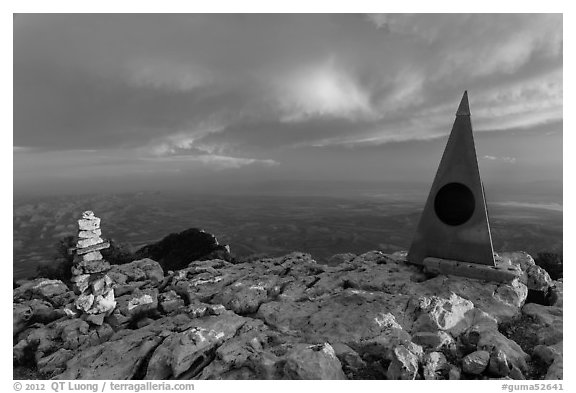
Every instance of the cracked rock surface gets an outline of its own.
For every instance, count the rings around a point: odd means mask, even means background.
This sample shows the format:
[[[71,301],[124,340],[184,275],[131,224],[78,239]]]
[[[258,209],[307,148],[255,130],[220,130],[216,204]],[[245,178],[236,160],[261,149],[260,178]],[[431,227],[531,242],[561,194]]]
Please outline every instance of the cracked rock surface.
[[[99,321],[71,315],[65,311],[75,300],[73,292],[62,282],[44,279],[22,282],[14,290],[14,364],[33,368],[46,378],[73,379],[423,379],[562,378],[562,282],[549,281],[526,253],[507,253],[506,258],[526,271],[520,280],[505,284],[441,275],[430,277],[423,274],[418,267],[406,264],[402,252],[390,255],[373,251],[357,256],[350,254],[333,258],[335,266],[319,265],[307,254],[300,253],[237,264],[218,259],[191,262],[187,267],[166,274],[158,263],[148,258],[112,267],[109,274],[118,304],[113,313]],[[552,292],[554,305],[525,304],[528,291],[527,284],[534,290]],[[518,331],[540,337],[529,344],[514,341]]]

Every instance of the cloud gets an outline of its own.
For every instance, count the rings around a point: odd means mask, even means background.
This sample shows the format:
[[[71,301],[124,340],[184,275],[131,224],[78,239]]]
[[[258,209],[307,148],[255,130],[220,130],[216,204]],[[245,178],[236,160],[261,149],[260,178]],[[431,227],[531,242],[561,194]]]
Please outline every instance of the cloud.
[[[304,67],[295,71],[288,75],[279,76],[275,82],[276,94],[282,113],[281,121],[302,121],[316,117],[326,117],[350,119],[375,117],[375,113],[371,105],[369,92],[361,86],[351,73],[338,67],[333,59],[331,59],[322,63]]]
[[[486,160],[493,161],[500,161],[505,163],[512,164],[516,163],[516,158],[514,157],[499,157],[488,155],[486,155],[482,157]]]
[[[163,157],[146,158],[145,160],[156,162],[185,164],[192,163],[199,163],[214,170],[233,169],[237,169],[245,166],[254,165],[258,165],[268,167],[279,165],[279,162],[269,159],[261,159],[236,157],[213,154],[200,154],[196,155],[175,155]]]
[[[184,92],[192,90],[196,88],[209,85],[214,82],[215,76],[209,71],[190,63],[172,63],[166,60],[142,59],[136,59],[127,67],[125,71],[127,79],[133,84],[137,86],[149,87],[155,89],[164,89]]]
[[[24,15],[16,20],[14,31],[14,144],[39,151],[92,150],[110,152],[126,151],[128,159],[139,163],[142,158],[157,158],[159,163],[209,168],[211,164],[231,167],[273,164],[306,146],[326,147],[336,145],[359,147],[398,141],[430,139],[448,134],[462,91],[468,89],[475,131],[501,131],[561,121],[563,114],[562,14],[497,14],[285,15],[197,15]]]

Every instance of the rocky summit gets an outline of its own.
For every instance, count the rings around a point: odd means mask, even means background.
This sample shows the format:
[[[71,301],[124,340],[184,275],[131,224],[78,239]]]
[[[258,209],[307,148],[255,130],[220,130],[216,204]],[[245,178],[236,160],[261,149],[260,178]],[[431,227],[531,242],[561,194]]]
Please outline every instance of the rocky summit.
[[[59,280],[38,279],[18,282],[13,291],[14,333],[14,368],[27,368],[39,378],[72,379],[476,379],[562,379],[562,281],[553,281],[525,252],[503,253],[498,256],[500,262],[518,266],[524,274],[510,283],[496,283],[446,275],[427,276],[419,267],[407,264],[405,253],[385,254],[373,251],[361,255],[343,254],[332,258],[340,263],[334,266],[318,264],[308,254],[294,253],[282,257],[239,263],[218,259],[195,261],[178,270],[165,272],[157,261],[146,258],[123,265],[113,265],[107,272],[117,305],[112,313],[95,322],[87,313],[75,317],[65,311],[78,298],[71,288]],[[546,304],[526,303],[527,295],[538,290]],[[97,231],[94,226],[82,230]]]

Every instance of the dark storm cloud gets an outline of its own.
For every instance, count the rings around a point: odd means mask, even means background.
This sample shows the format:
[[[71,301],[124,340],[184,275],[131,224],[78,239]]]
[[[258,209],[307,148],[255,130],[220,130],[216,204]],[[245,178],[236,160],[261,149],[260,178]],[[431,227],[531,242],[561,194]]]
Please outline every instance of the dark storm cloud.
[[[155,171],[204,166],[232,168],[248,165],[274,166],[298,156],[295,152],[308,146],[357,146],[433,138],[447,134],[462,90],[469,89],[476,130],[503,130],[544,125],[562,120],[562,16],[537,14],[417,15],[146,15],[19,15],[14,24],[14,129],[15,175],[23,164],[34,166],[39,160],[60,162],[59,171],[65,172],[76,161],[79,167],[98,167],[92,160],[105,159],[107,168],[116,164],[115,173],[131,173],[152,159]]]

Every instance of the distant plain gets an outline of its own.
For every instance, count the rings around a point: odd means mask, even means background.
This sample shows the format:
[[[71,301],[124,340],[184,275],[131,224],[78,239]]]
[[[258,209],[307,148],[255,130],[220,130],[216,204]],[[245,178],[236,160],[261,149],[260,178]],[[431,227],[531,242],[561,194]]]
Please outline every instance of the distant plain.
[[[78,216],[85,210],[93,210],[102,220],[103,236],[136,249],[146,244],[159,240],[170,233],[179,232],[192,227],[201,228],[215,235],[221,244],[229,244],[234,255],[241,257],[260,255],[277,256],[296,251],[309,252],[319,263],[326,263],[330,256],[343,252],[360,253],[372,250],[381,250],[386,253],[408,249],[424,202],[425,192],[388,193],[371,191],[345,194],[337,193],[333,196],[321,195],[220,195],[150,192],[140,193],[14,198],[13,230],[14,280],[33,276],[39,263],[50,263],[55,257],[55,244],[63,237],[76,234]],[[525,199],[518,201],[507,199],[487,202],[495,251],[524,250],[534,255],[543,251],[562,253],[562,202],[557,200],[538,203]]]

